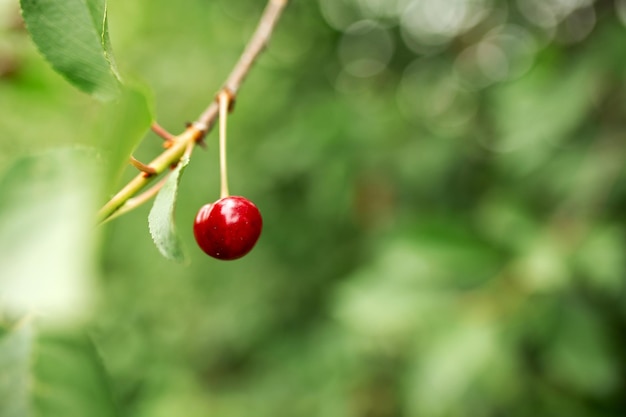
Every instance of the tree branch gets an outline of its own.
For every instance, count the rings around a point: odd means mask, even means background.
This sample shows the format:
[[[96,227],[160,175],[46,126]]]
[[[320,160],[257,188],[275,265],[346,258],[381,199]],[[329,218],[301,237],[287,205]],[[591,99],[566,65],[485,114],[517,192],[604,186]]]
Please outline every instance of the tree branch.
[[[149,163],[145,165],[157,174],[148,176],[141,173],[135,177],[107,202],[99,211],[97,215],[97,222],[101,223],[109,218],[129,200],[157,176],[178,163],[186,150],[201,141],[211,129],[217,118],[219,106],[217,99],[218,93],[215,100],[210,104],[195,122],[190,125],[185,131],[173,138],[171,146]],[[237,63],[227,78],[219,92],[225,92],[231,96],[233,101],[242,83],[256,60],[267,44],[288,0],[269,0],[256,29]],[[133,204],[132,208],[138,206]]]

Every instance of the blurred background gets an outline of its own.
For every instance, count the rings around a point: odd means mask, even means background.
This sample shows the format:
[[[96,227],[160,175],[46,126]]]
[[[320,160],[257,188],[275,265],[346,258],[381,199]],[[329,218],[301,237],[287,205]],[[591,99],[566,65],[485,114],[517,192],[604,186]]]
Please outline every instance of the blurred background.
[[[229,123],[229,171],[231,193],[254,200],[264,216],[264,231],[255,249],[241,261],[221,262],[208,257],[195,245],[191,226],[198,207],[219,197],[216,134],[207,137],[207,150],[197,149],[182,179],[176,221],[190,261],[185,266],[162,259],[151,240],[147,225],[148,205],[94,230],[59,206],[53,211],[34,202],[49,189],[35,168],[12,182],[22,191],[37,183],[40,191],[3,194],[0,204],[0,293],[22,276],[22,298],[61,296],[62,312],[77,315],[100,353],[120,415],[137,417],[208,416],[438,417],[443,416],[626,416],[626,183],[622,172],[626,155],[626,0],[292,0],[271,43],[243,85]],[[260,0],[109,1],[110,33],[119,68],[152,88],[158,122],[177,134],[205,108],[236,61],[265,4]],[[7,172],[19,157],[62,147],[98,147],[99,104],[74,89],[42,61],[21,24],[16,0],[0,0],[0,171]],[[16,223],[15,197],[41,221],[21,252],[15,240],[32,222]],[[134,155],[147,161],[161,151],[161,141],[150,133]],[[92,214],[108,196],[97,193],[72,193]],[[75,237],[75,247],[62,249],[47,233]],[[76,170],[76,158],[56,155],[61,165]],[[75,187],[76,172],[65,171],[61,184]]]

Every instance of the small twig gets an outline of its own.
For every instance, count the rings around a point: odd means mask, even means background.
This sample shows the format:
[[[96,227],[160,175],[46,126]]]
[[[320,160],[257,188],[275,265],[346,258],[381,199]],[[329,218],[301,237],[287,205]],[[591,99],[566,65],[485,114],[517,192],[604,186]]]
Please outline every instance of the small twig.
[[[243,81],[254,63],[267,44],[284,8],[287,4],[289,0],[270,0],[256,29],[239,60],[224,84],[223,89],[227,89],[232,96],[231,101],[233,102]],[[211,127],[217,115],[218,111],[218,104],[216,99],[205,111],[197,121]]]
[[[137,193],[158,175],[177,163],[186,151],[200,142],[211,129],[218,115],[219,105],[215,99],[205,110],[196,121],[188,126],[186,130],[179,135],[172,138],[171,145],[162,153],[147,165],[153,168],[157,174],[147,176],[142,173],[135,177],[105,204],[96,215],[99,223],[108,219],[122,207]],[[289,0],[269,0],[256,29],[239,60],[228,77],[220,92],[227,91],[231,96],[230,101],[232,102],[243,81],[261,52],[267,44],[284,8]]]
[[[141,162],[131,155],[129,160],[130,164],[134,166],[136,168],[144,173],[144,176],[150,176],[155,175],[157,174],[156,170],[152,167]]]
[[[176,136],[172,134],[169,132],[155,121],[154,121],[151,126],[151,130],[159,136],[164,140],[164,146],[165,148],[169,148],[176,139]]]

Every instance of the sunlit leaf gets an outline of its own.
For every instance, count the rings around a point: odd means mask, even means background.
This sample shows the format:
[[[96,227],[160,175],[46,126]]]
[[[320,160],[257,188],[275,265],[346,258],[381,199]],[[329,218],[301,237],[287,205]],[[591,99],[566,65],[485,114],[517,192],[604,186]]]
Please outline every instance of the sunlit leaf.
[[[80,318],[91,303],[91,286],[94,275],[94,222],[95,202],[98,195],[98,176],[93,152],[83,149],[68,149],[21,158],[0,179],[0,298],[3,308],[13,314],[19,315],[34,311],[55,320]]]
[[[416,356],[415,368],[410,372],[410,388],[408,394],[411,415],[439,416],[456,415],[469,408],[468,397],[471,391],[484,377],[488,376],[490,368],[501,366],[498,348],[497,331],[489,320],[472,318],[456,319],[443,329],[440,336],[432,335],[426,343],[428,348]]]
[[[599,290],[612,294],[619,294],[625,286],[624,280],[626,265],[626,243],[620,227],[604,227],[598,226],[588,237],[579,248],[574,259],[576,266],[588,282]]]
[[[176,168],[172,172],[164,185],[156,197],[152,208],[149,215],[149,227],[151,235],[156,246],[163,256],[169,259],[180,262],[186,259],[176,232],[174,221],[174,214],[179,182],[183,171],[189,162],[189,158],[183,158]]]
[[[598,83],[598,78],[592,67],[585,61],[571,62],[566,71],[564,66],[556,66],[549,62],[542,62],[532,71],[522,78],[494,89],[490,99],[489,111],[493,114],[495,134],[492,142],[484,144],[490,149],[500,154],[499,161],[505,175],[519,175],[530,172],[545,163],[561,144],[571,138],[572,132],[585,121],[585,116],[593,106],[592,93]]]
[[[78,88],[101,99],[107,100],[117,95],[119,88],[119,77],[114,63],[109,40],[106,0],[21,0],[22,13],[28,29],[37,47],[54,68]]]

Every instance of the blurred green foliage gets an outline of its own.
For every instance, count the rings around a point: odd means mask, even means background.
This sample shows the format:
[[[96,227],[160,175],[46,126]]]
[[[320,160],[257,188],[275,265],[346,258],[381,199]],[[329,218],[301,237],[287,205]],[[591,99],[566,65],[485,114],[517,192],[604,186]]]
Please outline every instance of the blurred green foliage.
[[[244,83],[229,123],[230,191],[254,200],[264,216],[264,231],[254,251],[239,261],[222,263],[206,257],[195,245],[191,225],[197,208],[219,196],[216,135],[207,137],[207,151],[196,150],[180,184],[176,220],[191,263],[183,266],[162,258],[150,239],[146,206],[97,229],[83,225],[84,209],[93,205],[87,194],[69,194],[70,210],[50,211],[49,171],[14,171],[51,148],[89,146],[106,155],[101,139],[109,110],[73,89],[42,60],[20,24],[15,0],[0,0],[0,168],[5,179],[0,188],[0,247],[22,252],[24,270],[0,277],[0,305],[5,311],[0,337],[0,417],[24,416],[30,384],[60,387],[55,408],[44,409],[35,395],[34,415],[211,416],[437,417],[442,416],[626,416],[626,259],[624,162],[626,158],[626,1],[524,0],[515,1],[359,0],[292,1],[269,47]],[[206,106],[236,60],[260,14],[263,3],[250,0],[129,2],[109,1],[110,36],[120,71],[140,78],[154,90],[157,120],[177,133]],[[35,327],[12,312],[6,283],[27,282],[35,300],[57,299],[52,278],[76,270],[78,261],[91,306],[78,310],[79,320],[59,324],[45,307]],[[86,156],[76,157],[54,184],[76,191]],[[160,153],[160,141],[150,134],[134,154],[142,161]],[[14,215],[21,207],[38,220],[15,232]],[[44,243],[15,249],[18,235],[36,240],[40,232]],[[45,223],[82,225],[68,235]],[[47,261],[53,248],[67,265]],[[96,243],[99,256],[81,252]],[[17,199],[6,195],[6,189],[22,191]],[[108,403],[108,383],[116,410]]]

